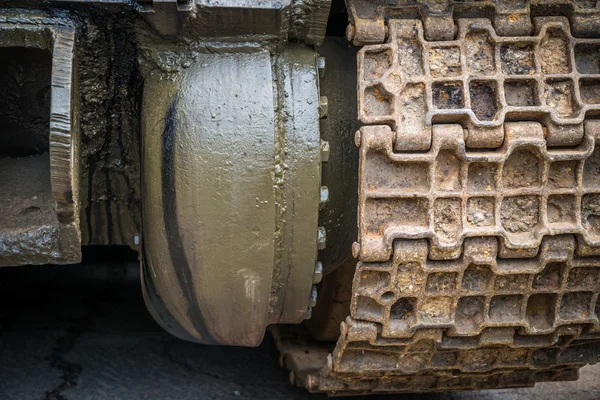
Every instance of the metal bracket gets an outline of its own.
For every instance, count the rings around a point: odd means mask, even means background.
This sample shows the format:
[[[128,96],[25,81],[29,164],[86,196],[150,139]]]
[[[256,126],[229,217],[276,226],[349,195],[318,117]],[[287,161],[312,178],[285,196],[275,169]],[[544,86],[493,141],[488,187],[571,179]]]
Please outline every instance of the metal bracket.
[[[193,2],[186,0],[139,0],[140,6],[140,14],[161,36],[170,37],[174,37],[180,34],[183,30],[186,21],[193,8]]]

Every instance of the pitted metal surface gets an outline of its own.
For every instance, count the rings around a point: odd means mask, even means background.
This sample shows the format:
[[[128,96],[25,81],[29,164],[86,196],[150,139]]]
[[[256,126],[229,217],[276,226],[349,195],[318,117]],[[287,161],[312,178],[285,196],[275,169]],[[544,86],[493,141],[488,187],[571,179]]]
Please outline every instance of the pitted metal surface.
[[[324,358],[322,349],[314,353],[319,362],[305,359],[284,335],[279,335],[280,348],[297,384],[333,395],[498,388],[529,386],[541,381],[575,380],[582,365],[600,362],[600,237],[598,228],[600,196],[598,173],[600,122],[594,119],[597,101],[592,94],[598,72],[597,39],[573,37],[573,21],[563,17],[544,17],[531,20],[533,37],[498,32],[498,24],[482,19],[457,19],[456,37],[429,39],[422,21],[390,18],[386,23],[386,43],[365,46],[358,54],[358,115],[364,125],[354,137],[360,153],[359,180],[359,239],[352,248],[359,261],[354,277],[349,317],[341,324],[341,335],[332,354]]]
[[[335,394],[473,389],[527,386],[539,381],[576,380],[578,367],[600,361],[600,260],[595,240],[598,151],[594,145],[600,131],[597,121],[587,121],[584,141],[576,148],[547,149],[539,123],[506,123],[507,136],[503,148],[490,152],[465,151],[461,127],[456,125],[434,125],[432,149],[425,153],[393,153],[393,132],[387,127],[362,127],[360,138],[360,260],[354,277],[351,314],[341,326],[341,336],[334,351],[320,372],[290,356],[291,361],[313,370],[294,374],[298,382],[313,390]],[[440,189],[433,198],[421,198],[424,186]],[[389,252],[380,252],[384,235],[389,234]],[[375,208],[366,203],[379,202]]]
[[[599,156],[592,151],[600,126],[597,121],[586,121],[586,137],[579,146],[567,149],[547,147],[542,125],[536,122],[506,123],[504,127],[506,137],[503,146],[493,151],[470,150],[466,148],[462,126],[457,124],[434,125],[432,146],[428,152],[393,152],[394,133],[386,126],[363,127],[359,132],[361,152],[359,203],[360,259],[364,261],[386,261],[391,257],[394,239],[431,239],[430,259],[447,260],[459,257],[464,239],[472,237],[493,236],[499,239],[498,253],[504,258],[535,257],[544,235],[579,234],[583,246],[598,246],[600,237],[596,222],[596,205],[599,200],[596,171]],[[535,268],[524,264],[519,267],[525,270]]]
[[[458,19],[458,38],[445,42],[425,40],[422,22],[418,20],[393,20],[389,22],[389,38],[386,44],[365,46],[359,53],[359,119],[366,124],[388,124],[396,131],[395,150],[426,150],[430,147],[432,124],[454,122],[461,123],[468,132],[466,140],[467,147],[496,148],[504,142],[504,131],[502,126],[505,121],[535,120],[544,123],[545,139],[549,146],[574,146],[580,143],[583,133],[582,122],[586,115],[600,110],[600,82],[597,76],[600,71],[600,39],[580,39],[572,36],[567,18],[549,17],[534,19],[535,36],[499,37],[488,19]]]
[[[600,11],[594,1],[552,0],[523,0],[517,1],[495,0],[429,0],[417,1],[395,0],[349,0],[348,5],[349,18],[351,23],[347,32],[348,39],[356,45],[383,43],[388,33],[386,23],[391,20],[420,18],[424,23],[426,40],[440,41],[453,39],[456,32],[455,20],[461,18],[486,18],[491,20],[499,36],[515,36],[530,35],[533,26],[531,18],[539,16],[566,16],[570,21],[574,35],[578,37],[595,37],[600,28]]]

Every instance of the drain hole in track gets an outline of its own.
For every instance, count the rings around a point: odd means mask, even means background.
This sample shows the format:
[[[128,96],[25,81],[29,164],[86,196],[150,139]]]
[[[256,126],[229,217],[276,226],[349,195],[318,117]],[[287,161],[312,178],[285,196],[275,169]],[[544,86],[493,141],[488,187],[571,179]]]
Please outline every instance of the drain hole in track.
[[[530,107],[540,105],[537,96],[536,81],[532,80],[517,80],[515,81],[506,81],[504,84],[505,99],[508,106],[521,107]]]
[[[575,60],[577,71],[582,74],[600,74],[600,45],[596,44],[577,44],[574,48],[575,56]]]
[[[493,120],[497,117],[498,107],[496,83],[488,81],[473,81],[469,83],[470,90],[469,90],[471,101],[471,107],[477,118],[481,121],[489,121]]]
[[[556,301],[557,296],[554,294],[534,294],[528,300],[526,313],[529,324],[534,330],[545,330],[550,329],[553,325],[555,317]]]
[[[441,109],[458,109],[464,107],[464,96],[462,82],[439,82],[433,84],[433,101],[436,108]]]

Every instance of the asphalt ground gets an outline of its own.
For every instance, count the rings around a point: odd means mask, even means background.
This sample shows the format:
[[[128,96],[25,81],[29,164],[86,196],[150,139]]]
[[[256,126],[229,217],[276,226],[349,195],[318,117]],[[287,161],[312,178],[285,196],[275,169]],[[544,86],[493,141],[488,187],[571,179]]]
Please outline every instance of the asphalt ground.
[[[289,384],[286,371],[279,368],[277,351],[269,335],[258,348],[211,347],[189,343],[173,337],[158,326],[146,310],[139,287],[139,276],[136,264],[97,264],[62,267],[21,267],[0,270],[0,400],[23,399],[61,400],[66,399],[178,399],[326,399],[324,395],[310,394]],[[577,382],[543,383],[532,388],[492,391],[362,397],[362,399],[550,399],[600,399],[600,365],[584,367]]]

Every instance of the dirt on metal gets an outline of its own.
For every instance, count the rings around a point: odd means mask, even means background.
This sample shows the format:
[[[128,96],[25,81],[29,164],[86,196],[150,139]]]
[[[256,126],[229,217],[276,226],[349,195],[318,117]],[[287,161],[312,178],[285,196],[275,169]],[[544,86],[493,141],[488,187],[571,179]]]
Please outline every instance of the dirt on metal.
[[[579,367],[600,361],[600,187],[597,144],[600,133],[600,122],[591,117],[600,105],[596,91],[600,40],[573,36],[573,17],[527,18],[533,36],[523,36],[517,28],[511,36],[487,19],[457,18],[455,40],[428,40],[426,21],[390,18],[386,43],[365,45],[358,54],[358,116],[365,126],[355,135],[360,154],[359,181],[359,241],[353,246],[359,262],[354,276],[350,315],[341,326],[341,335],[332,354],[312,353],[324,366],[297,357],[289,333],[276,333],[285,360],[297,384],[332,395],[477,389],[530,386],[540,381],[577,380]]]

